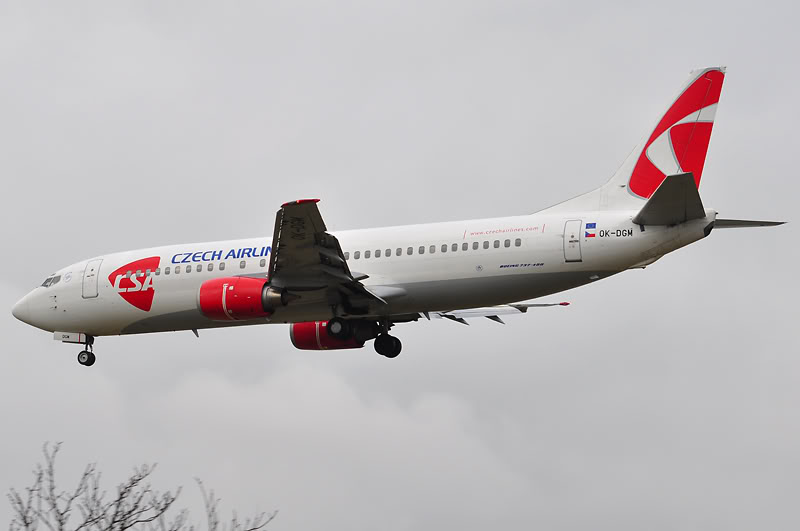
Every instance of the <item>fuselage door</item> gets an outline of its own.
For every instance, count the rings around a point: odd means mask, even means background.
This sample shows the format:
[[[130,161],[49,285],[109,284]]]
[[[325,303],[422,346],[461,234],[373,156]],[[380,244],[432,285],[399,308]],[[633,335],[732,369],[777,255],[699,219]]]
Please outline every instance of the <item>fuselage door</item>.
[[[580,245],[582,222],[581,220],[568,220],[565,225],[563,242],[564,248],[564,257],[566,262],[581,262],[582,258]]]
[[[94,298],[98,296],[98,290],[99,272],[102,259],[95,259],[88,262],[84,273],[82,287],[82,298]]]

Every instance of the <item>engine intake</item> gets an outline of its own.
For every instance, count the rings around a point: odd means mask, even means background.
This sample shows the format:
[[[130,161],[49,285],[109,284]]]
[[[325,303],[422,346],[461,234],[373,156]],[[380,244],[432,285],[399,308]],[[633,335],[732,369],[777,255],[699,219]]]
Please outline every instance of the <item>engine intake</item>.
[[[270,286],[267,280],[247,277],[226,277],[209,280],[203,283],[198,291],[197,304],[199,310],[208,318],[221,321],[236,320],[244,320],[269,317],[279,306],[285,306],[288,302],[288,295],[284,290],[280,290]]]
[[[292,343],[297,349],[306,350],[327,350],[360,348],[364,346],[364,342],[358,340],[354,337],[345,340],[337,339],[328,334],[327,329],[327,321],[316,321],[312,322],[291,323],[290,327],[290,336]]]

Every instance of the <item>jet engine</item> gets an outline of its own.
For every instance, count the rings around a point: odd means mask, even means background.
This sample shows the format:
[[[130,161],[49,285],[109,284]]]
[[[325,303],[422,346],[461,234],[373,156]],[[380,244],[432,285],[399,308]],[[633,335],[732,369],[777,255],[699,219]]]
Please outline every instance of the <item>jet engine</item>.
[[[345,349],[360,348],[364,346],[364,342],[360,341],[353,337],[346,339],[338,339],[334,337],[327,332],[328,321],[316,321],[312,322],[291,323],[290,327],[290,336],[292,343],[297,349],[308,350]]]
[[[198,309],[208,318],[219,321],[238,320],[244,320],[269,317],[277,308],[286,305],[289,297],[285,291],[271,287],[266,279],[246,277],[227,277],[208,280],[202,284],[198,292],[197,301]]]

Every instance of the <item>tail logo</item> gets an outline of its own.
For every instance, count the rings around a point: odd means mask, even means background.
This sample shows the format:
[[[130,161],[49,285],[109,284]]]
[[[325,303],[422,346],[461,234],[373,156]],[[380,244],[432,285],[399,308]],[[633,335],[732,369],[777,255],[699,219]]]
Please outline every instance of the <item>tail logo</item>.
[[[693,172],[695,183],[699,186],[711,134],[715,114],[725,74],[716,68],[705,72],[692,82],[667,111],[648,139],[633,170],[630,181],[630,190],[640,197],[649,198],[658,187],[667,175],[686,172]]]
[[[108,278],[114,289],[126,302],[143,311],[147,312],[151,310],[155,292],[153,284],[154,272],[159,266],[161,257],[149,257],[132,262],[122,266],[110,274]]]

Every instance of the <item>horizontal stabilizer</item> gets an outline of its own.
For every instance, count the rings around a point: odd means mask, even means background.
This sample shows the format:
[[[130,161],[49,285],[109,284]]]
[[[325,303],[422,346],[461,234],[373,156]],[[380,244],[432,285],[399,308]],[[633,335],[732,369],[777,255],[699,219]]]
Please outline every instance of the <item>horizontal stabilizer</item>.
[[[632,221],[640,225],[675,225],[691,220],[704,218],[706,214],[696,186],[694,175],[690,172],[667,176]]]
[[[752,220],[744,220],[722,219],[717,218],[714,224],[714,228],[741,228],[764,227],[777,226],[787,223],[785,222]]]

